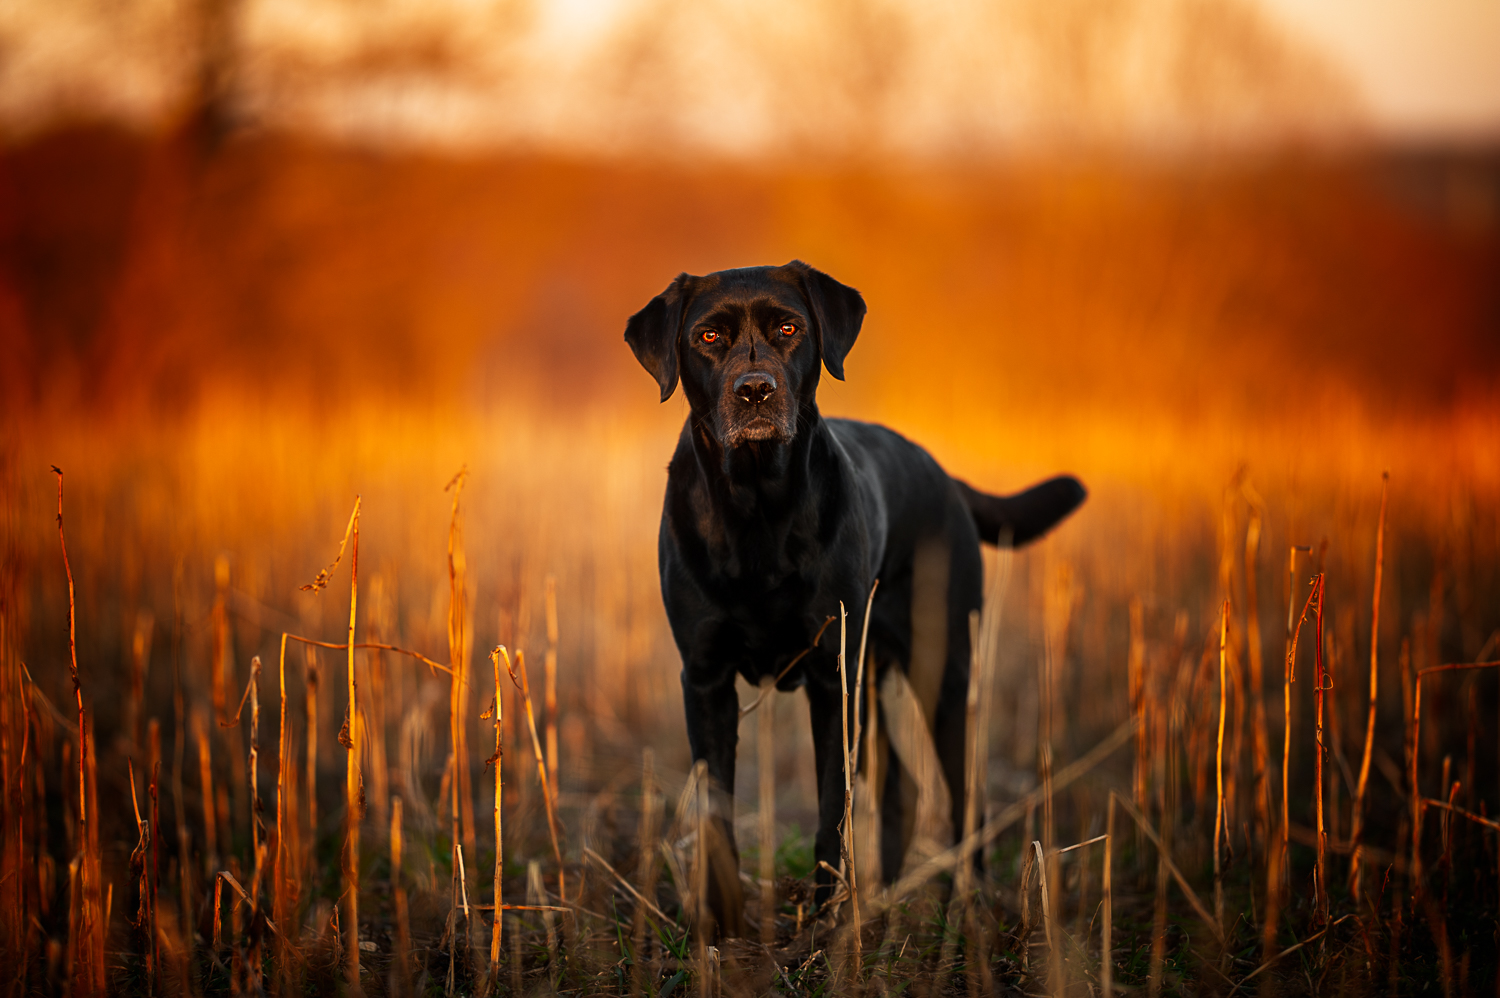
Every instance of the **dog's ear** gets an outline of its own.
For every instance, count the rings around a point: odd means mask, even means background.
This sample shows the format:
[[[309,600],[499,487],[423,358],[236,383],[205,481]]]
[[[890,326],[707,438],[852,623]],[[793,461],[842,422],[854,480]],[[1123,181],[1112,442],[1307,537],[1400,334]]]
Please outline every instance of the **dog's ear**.
[[[858,335],[866,312],[865,302],[857,290],[841,283],[799,260],[793,260],[784,267],[797,274],[804,297],[813,314],[817,343],[824,366],[835,379],[844,380],[843,361]]]
[[[671,396],[678,382],[678,355],[680,332],[694,277],[683,272],[662,292],[628,320],[624,337],[639,362],[659,383],[663,403]]]

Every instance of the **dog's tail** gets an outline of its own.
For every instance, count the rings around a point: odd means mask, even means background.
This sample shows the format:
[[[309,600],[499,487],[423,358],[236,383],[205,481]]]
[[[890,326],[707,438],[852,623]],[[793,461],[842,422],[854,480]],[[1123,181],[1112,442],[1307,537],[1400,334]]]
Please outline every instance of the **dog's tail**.
[[[981,540],[996,545],[1007,531],[1011,545],[1021,546],[1041,536],[1081,505],[1087,495],[1085,487],[1073,476],[1057,476],[1009,496],[997,496],[978,491],[961,480],[953,479],[976,524]]]

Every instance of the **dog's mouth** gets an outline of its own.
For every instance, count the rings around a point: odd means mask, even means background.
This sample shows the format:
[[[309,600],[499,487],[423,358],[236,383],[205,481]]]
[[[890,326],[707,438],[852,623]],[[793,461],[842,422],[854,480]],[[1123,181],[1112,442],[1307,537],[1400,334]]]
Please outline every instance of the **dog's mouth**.
[[[745,424],[741,429],[739,434],[740,440],[751,441],[757,441],[773,439],[779,439],[782,435],[781,428],[770,419],[763,417],[758,417]]]
[[[757,416],[732,428],[726,436],[726,444],[730,449],[749,444],[771,442],[785,442],[790,436],[787,429],[774,420],[765,416]]]

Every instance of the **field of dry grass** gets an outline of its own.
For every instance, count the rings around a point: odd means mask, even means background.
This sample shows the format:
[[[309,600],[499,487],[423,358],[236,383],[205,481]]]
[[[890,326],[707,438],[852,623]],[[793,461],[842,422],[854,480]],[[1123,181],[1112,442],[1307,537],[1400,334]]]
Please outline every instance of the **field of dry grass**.
[[[390,156],[262,138],[201,158],[173,146],[81,132],[6,151],[0,313],[10,354],[0,451],[0,762],[4,783],[0,963],[19,970],[7,993],[327,993],[356,978],[366,993],[1051,993],[1485,993],[1496,988],[1500,691],[1495,668],[1423,671],[1500,658],[1500,459],[1495,232],[1412,207],[1377,163],[1013,164],[984,171],[766,170]],[[1089,484],[1090,502],[1054,535],[1008,560],[988,681],[981,874],[950,861],[925,883],[861,884],[858,947],[849,903],[818,918],[807,907],[814,806],[810,741],[801,694],[776,694],[742,722],[737,822],[756,938],[703,946],[693,932],[699,811],[653,553],[665,463],[685,409],[663,404],[620,340],[624,318],[677,274],[796,256],[862,289],[872,309],[843,384],[824,379],[823,411],[883,421],[924,444],[955,474],[998,492],[1065,470]],[[774,848],[775,910],[760,909],[765,839]]]

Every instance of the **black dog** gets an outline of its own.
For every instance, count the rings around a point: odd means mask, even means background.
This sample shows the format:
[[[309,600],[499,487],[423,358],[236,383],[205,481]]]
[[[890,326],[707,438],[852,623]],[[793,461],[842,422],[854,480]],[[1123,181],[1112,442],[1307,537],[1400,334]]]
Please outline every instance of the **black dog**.
[[[970,660],[969,614],[981,604],[982,567],[978,542],[1023,544],[1041,535],[1078,506],[1087,494],[1074,478],[1060,476],[1009,498],[983,494],[948,476],[926,451],[880,425],[820,417],[815,398],[822,364],[838,380],[867,310],[859,293],[798,260],[781,267],[754,267],[679,278],[628,321],[624,339],[668,399],[680,379],[691,409],[671,461],[659,539],[659,568],[665,605],[680,653],[687,726],[694,760],[707,760],[718,827],[733,857],[732,806],[739,713],[735,674],[753,685],[780,674],[843,603],[848,613],[848,676],[852,687],[867,596],[878,578],[867,641],[875,668],[912,670],[914,658],[932,663],[927,714],[951,796],[955,828],[962,828],[965,708]],[[805,686],[810,704],[819,798],[815,858],[838,868],[844,785],[837,626],[778,683],[781,690]],[[904,847],[898,769],[890,765],[884,781],[882,867],[888,881],[898,873]],[[737,868],[722,863],[710,880],[710,903],[722,933],[739,935],[744,917]],[[819,868],[817,900],[827,898],[832,878]]]

